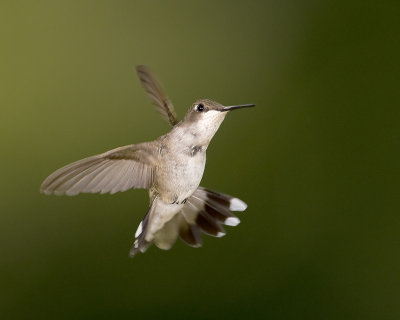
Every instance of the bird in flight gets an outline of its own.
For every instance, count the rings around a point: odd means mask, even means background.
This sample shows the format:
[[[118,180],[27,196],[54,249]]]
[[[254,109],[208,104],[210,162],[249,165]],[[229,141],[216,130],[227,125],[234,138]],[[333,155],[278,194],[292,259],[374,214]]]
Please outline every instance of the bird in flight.
[[[232,212],[245,210],[247,206],[243,201],[235,197],[199,186],[204,172],[206,160],[206,149],[228,112],[243,108],[253,107],[253,104],[226,106],[208,99],[201,99],[194,102],[182,120],[178,121],[174,108],[170,100],[165,94],[161,86],[145,66],[136,66],[137,74],[144,88],[158,111],[172,127],[170,131],[153,141],[124,146],[71,163],[57,170],[45,179],[40,188],[41,192],[47,195],[51,194],[72,196],[81,193],[111,193],[122,192],[132,188],[143,188],[149,190],[150,203],[148,211],[138,226],[130,253],[131,258],[139,252],[145,252],[153,242],[160,249],[169,250],[179,236],[184,242],[193,247],[200,247],[202,243],[202,232],[211,236],[220,237],[226,235],[223,225],[236,226],[240,221]]]

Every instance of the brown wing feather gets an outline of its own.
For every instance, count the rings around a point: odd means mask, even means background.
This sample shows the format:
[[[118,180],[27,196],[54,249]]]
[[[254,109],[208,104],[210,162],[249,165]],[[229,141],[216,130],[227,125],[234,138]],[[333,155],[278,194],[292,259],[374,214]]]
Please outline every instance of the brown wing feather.
[[[131,188],[148,188],[152,185],[153,175],[155,147],[154,143],[141,143],[143,144],[124,146],[104,153],[80,160],[65,166],[57,170],[48,177],[42,184],[40,190],[46,194],[60,194],[75,195],[79,193],[114,193],[120,191],[125,191]]]
[[[136,68],[137,74],[145,90],[151,99],[157,110],[161,114],[163,118],[167,121],[173,126],[178,123],[177,117],[173,105],[169,99],[164,93],[161,86],[158,82],[152,75],[150,71],[144,66],[137,66]]]

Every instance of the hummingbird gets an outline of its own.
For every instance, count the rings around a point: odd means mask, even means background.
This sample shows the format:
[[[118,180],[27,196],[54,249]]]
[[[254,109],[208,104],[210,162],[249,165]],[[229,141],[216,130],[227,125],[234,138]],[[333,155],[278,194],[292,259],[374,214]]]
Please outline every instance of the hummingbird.
[[[148,188],[150,201],[149,209],[137,228],[134,241],[129,254],[131,258],[140,252],[144,253],[153,242],[160,249],[169,250],[179,236],[185,243],[193,247],[200,247],[202,243],[202,233],[220,238],[226,234],[223,225],[236,226],[241,222],[232,212],[244,211],[247,207],[246,203],[235,197],[208,189],[200,186],[206,163],[206,151],[211,140],[219,128],[228,112],[244,108],[255,107],[254,103],[231,106],[226,106],[208,99],[200,99],[193,103],[182,120],[178,121],[173,105],[160,84],[146,66],[137,66],[136,71],[142,85],[159,113],[173,127],[170,131],[153,141],[124,146],[71,163],[55,171],[45,179],[40,188],[41,193],[72,196],[81,193],[111,193],[122,192],[132,188]]]

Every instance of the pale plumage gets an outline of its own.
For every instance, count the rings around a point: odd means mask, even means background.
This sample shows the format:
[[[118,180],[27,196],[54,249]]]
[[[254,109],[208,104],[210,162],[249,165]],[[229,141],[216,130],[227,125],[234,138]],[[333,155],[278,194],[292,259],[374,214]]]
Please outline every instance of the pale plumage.
[[[183,121],[178,122],[174,108],[168,97],[163,92],[161,86],[144,66],[137,66],[137,72],[143,86],[161,115],[173,126],[172,130],[154,141],[121,147],[71,163],[57,170],[44,180],[41,186],[41,192],[48,194],[58,194],[75,195],[81,193],[113,193],[134,188],[142,188],[149,189],[150,199],[150,208],[136,231],[134,244],[130,252],[131,256],[144,251],[153,243],[161,249],[170,249],[178,236],[190,246],[199,247],[202,243],[201,232],[218,238],[226,234],[222,225],[234,226],[241,222],[231,211],[243,211],[248,207],[244,202],[231,196],[206,189],[199,186],[204,171],[207,147],[226,115],[227,111],[254,106],[248,105],[225,107],[216,102],[205,99],[196,101],[189,110]]]

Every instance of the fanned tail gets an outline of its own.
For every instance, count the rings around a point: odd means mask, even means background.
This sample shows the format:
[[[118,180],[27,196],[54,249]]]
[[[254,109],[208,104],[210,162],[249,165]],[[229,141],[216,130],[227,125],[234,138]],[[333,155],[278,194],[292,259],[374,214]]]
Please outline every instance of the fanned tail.
[[[202,238],[201,233],[217,237],[223,237],[226,233],[223,225],[232,226],[238,225],[241,221],[232,212],[245,210],[247,206],[243,201],[232,196],[207,189],[199,187],[186,202],[180,211],[163,224],[152,234],[146,235],[148,230],[154,230],[149,224],[149,217],[151,214],[151,208],[140,224],[135,235],[135,241],[130,252],[131,258],[139,252],[145,252],[152,242],[161,249],[167,250],[171,248],[175,242],[178,236],[187,244],[193,247],[200,247],[202,244]],[[150,241],[146,240],[153,239]]]
[[[240,222],[239,218],[234,215],[231,211],[243,211],[248,207],[245,203],[239,199],[226,194],[199,187],[187,201],[187,203],[181,212],[184,221],[181,225],[179,234],[182,240],[191,246],[198,247],[202,245],[201,235],[200,231],[211,236],[220,237],[224,236],[226,233],[222,225],[235,226],[239,224]]]

